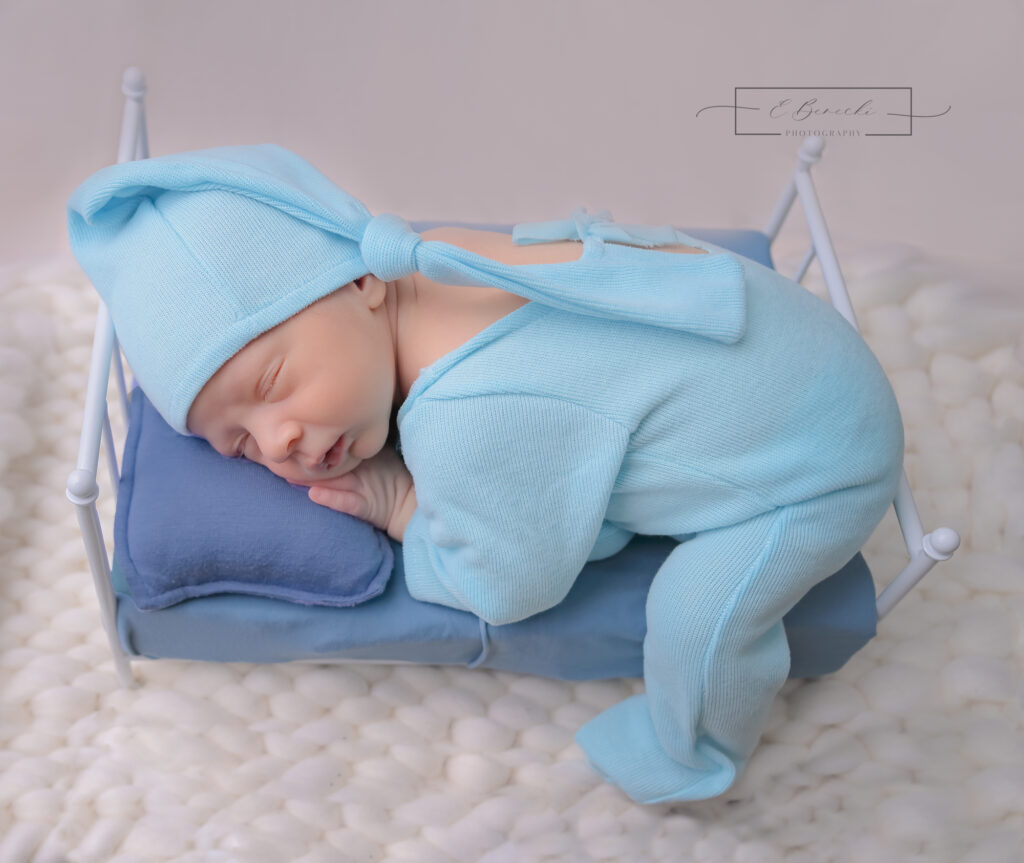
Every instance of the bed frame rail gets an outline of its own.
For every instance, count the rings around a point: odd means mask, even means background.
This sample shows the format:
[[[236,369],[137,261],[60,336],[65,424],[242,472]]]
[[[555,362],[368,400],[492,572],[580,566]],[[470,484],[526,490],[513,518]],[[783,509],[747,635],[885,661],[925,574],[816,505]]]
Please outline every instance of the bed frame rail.
[[[120,681],[126,687],[136,686],[130,657],[122,647],[117,631],[116,602],[111,581],[111,569],[96,503],[99,493],[97,478],[100,448],[104,449],[112,489],[116,496],[119,479],[118,461],[109,417],[107,395],[112,368],[115,376],[118,402],[127,428],[129,399],[121,355],[109,313],[101,300],[97,318],[77,464],[67,480],[67,497],[75,506],[100,607],[101,616]],[[853,326],[860,331],[809,171],[820,159],[825,146],[822,138],[808,137],[799,148],[797,165],[764,231],[772,244],[789,215],[794,201],[799,197],[811,236],[810,245],[793,279],[800,283],[814,259],[818,258],[832,303]],[[877,597],[877,616],[881,620],[938,561],[949,559],[960,544],[960,537],[952,528],[942,527],[925,534],[904,470],[894,504],[909,558],[907,565]],[[144,104],[146,84],[140,69],[131,66],[123,74],[122,89],[125,99],[117,162],[123,162],[149,157]]]

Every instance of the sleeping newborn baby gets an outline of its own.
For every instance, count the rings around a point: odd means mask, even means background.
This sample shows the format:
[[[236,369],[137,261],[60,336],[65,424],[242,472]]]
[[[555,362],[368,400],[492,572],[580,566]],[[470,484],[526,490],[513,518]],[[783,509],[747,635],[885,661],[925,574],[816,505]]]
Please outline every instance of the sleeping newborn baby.
[[[385,448],[393,410],[404,404],[419,374],[528,301],[499,288],[439,284],[417,272],[386,283],[370,273],[340,288],[250,342],[219,369],[198,394],[187,416],[188,430],[210,442],[221,454],[253,460],[293,483],[311,486],[310,497],[317,502],[371,522],[400,542],[417,502],[411,473],[390,448]],[[580,257],[580,242],[554,241],[545,245],[516,246],[507,234],[459,228],[437,228],[422,233],[423,241],[442,241],[510,265],[569,262]],[[701,249],[676,244],[659,248],[674,253],[703,253]],[[342,419],[346,430],[338,434]]]
[[[902,425],[889,382],[859,335],[832,307],[769,268],[666,227],[618,225],[605,213],[517,226],[512,236],[451,227],[416,234],[398,216],[376,216],[293,153],[266,145],[197,151],[104,168],[79,187],[68,204],[71,245],[111,312],[123,349],[142,388],[171,426],[201,436],[225,456],[244,456],[309,489],[315,502],[364,518],[402,542],[407,586],[415,598],[473,612],[496,626],[550,609],[564,598],[586,562],[613,555],[636,534],[671,536],[679,542],[653,580],[646,607],[645,690],[591,719],[575,736],[594,767],[640,803],[689,800],[719,795],[733,783],[753,751],[790,664],[782,617],[814,584],[841,568],[863,545],[893,500],[902,464]],[[401,455],[387,443],[394,418]]]

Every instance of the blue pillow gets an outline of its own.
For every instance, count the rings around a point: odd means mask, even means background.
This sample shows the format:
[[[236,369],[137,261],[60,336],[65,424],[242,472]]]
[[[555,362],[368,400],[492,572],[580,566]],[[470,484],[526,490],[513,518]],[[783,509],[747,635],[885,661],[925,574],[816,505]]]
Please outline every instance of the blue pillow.
[[[201,439],[179,435],[163,420],[139,388],[134,389],[115,516],[115,558],[126,579],[133,600],[141,611],[162,609],[187,599],[221,593],[247,594],[312,605],[353,606],[382,594],[394,567],[394,553],[386,535],[361,520],[312,503],[303,488],[294,487],[255,463],[223,457]]]

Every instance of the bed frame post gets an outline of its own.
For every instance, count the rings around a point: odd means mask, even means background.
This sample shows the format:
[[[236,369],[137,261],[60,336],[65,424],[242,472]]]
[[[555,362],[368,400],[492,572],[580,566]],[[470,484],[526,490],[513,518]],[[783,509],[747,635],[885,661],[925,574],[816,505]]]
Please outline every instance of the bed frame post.
[[[805,139],[798,153],[798,163],[764,231],[770,242],[774,241],[796,198],[800,200],[811,237],[811,244],[794,279],[801,282],[811,262],[817,257],[833,305],[855,329],[859,329],[811,176],[810,168],[820,160],[825,146],[824,140],[816,136]],[[879,621],[940,561],[949,559],[960,545],[960,537],[953,528],[941,527],[925,535],[917,508],[904,469],[894,501],[894,507],[910,559],[902,571],[878,596],[875,603]]]
[[[99,492],[97,478],[100,446],[104,445],[111,482],[115,495],[119,479],[116,451],[109,419],[107,397],[110,369],[114,369],[123,416],[126,426],[128,417],[128,392],[113,324],[108,311],[100,301],[93,343],[83,422],[76,468],[68,476],[66,496],[74,504],[100,606],[101,618],[111,650],[118,678],[125,687],[136,686],[129,656],[122,646],[117,630],[116,601],[113,591],[110,565],[96,503]],[[148,157],[144,105],[146,86],[144,78],[139,68],[131,67],[124,71],[122,86],[125,100],[118,154],[118,163]]]

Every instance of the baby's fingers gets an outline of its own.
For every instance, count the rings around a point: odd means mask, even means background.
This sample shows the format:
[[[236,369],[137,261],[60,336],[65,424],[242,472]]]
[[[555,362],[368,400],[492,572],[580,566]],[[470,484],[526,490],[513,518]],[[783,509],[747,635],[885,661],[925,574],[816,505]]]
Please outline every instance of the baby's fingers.
[[[353,491],[343,490],[321,486],[314,486],[309,489],[308,496],[315,503],[364,520],[369,520],[370,508],[366,499],[361,495]]]

